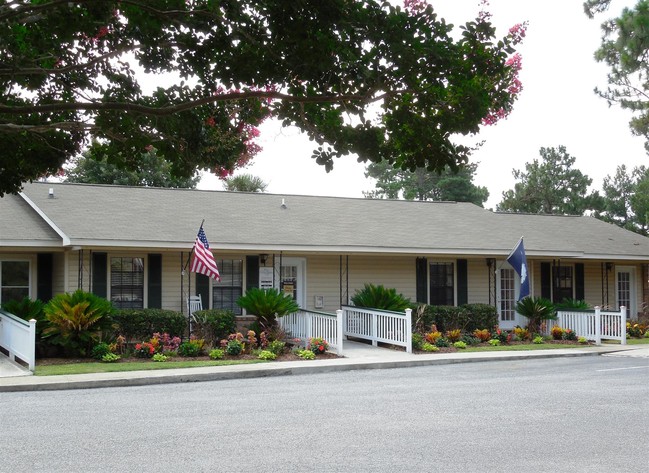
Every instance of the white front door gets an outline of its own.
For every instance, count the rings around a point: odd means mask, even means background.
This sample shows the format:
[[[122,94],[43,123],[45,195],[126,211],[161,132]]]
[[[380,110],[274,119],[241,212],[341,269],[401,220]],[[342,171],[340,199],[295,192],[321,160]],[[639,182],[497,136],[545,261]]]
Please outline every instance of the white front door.
[[[305,308],[305,302],[306,298],[305,283],[306,282],[305,271],[306,262],[304,258],[283,257],[281,261],[281,267],[279,271],[280,276],[277,289],[281,292],[291,295],[301,308]],[[279,265],[279,258],[277,262]]]
[[[497,273],[496,283],[497,285],[497,306],[499,318],[499,327],[503,329],[510,330],[520,323],[517,322],[518,315],[515,310],[516,302],[517,284],[520,284],[517,280],[517,275],[514,270],[508,263],[503,263]]]
[[[616,284],[617,306],[618,311],[622,305],[627,308],[627,319],[635,317],[637,313],[635,283],[635,268],[632,267],[616,266]]]

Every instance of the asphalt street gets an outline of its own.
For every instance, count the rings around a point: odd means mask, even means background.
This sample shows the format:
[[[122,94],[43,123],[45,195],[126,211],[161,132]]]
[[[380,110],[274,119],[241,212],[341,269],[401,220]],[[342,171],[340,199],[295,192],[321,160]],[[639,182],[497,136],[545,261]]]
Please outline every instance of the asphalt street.
[[[184,471],[373,472],[381,471],[550,472],[647,472],[649,464],[645,443],[649,437],[649,361],[644,357],[591,356],[439,365],[391,369],[335,372],[261,378],[84,390],[0,393],[0,422],[3,432],[0,466],[1,472],[110,472],[143,469]]]

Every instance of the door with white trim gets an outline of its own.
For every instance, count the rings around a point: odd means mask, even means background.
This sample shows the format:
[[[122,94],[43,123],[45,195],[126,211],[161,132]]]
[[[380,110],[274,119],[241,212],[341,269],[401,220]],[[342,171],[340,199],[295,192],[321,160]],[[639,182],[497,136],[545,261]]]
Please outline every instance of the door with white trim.
[[[304,258],[284,257],[281,261],[281,268],[279,268],[279,280],[277,283],[277,289],[281,292],[291,295],[301,308],[305,308],[306,293],[305,289],[306,277],[305,273],[306,261]],[[279,267],[279,258],[277,262]]]
[[[625,306],[627,310],[627,318],[633,318],[637,315],[635,277],[635,267],[616,266],[616,297],[617,305],[616,309],[619,310],[621,306]]]
[[[498,266],[496,281],[497,297],[497,305],[499,321],[499,327],[503,329],[510,330],[519,324],[518,319],[519,317],[515,310],[517,299],[518,287],[520,282],[515,271],[507,262]]]

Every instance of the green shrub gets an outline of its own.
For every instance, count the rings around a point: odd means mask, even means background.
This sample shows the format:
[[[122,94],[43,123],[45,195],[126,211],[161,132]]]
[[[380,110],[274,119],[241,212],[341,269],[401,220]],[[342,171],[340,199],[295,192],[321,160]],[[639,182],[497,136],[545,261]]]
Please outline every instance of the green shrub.
[[[498,339],[492,339],[487,342],[492,346],[499,346],[501,345],[501,341]]]
[[[578,343],[583,344],[588,344],[588,340],[587,338],[582,336],[583,337],[578,337]]]
[[[277,324],[277,317],[281,317],[285,315],[297,312],[299,310],[299,306],[291,296],[273,288],[269,289],[252,288],[247,290],[246,294],[237,300],[237,304],[249,314],[257,316],[257,322],[263,330],[272,330]]]
[[[467,345],[464,341],[457,341],[453,343],[453,345],[454,347],[460,349],[466,349]]]
[[[486,304],[474,303],[476,304],[466,304],[460,307],[468,311],[467,322],[462,329],[471,332],[477,329],[488,327],[493,327],[498,324],[498,315],[497,310],[494,306]]]
[[[422,345],[424,341],[424,338],[422,334],[418,333],[413,333],[412,336],[412,348],[413,350],[417,350],[422,349]]]
[[[465,334],[464,336],[463,334],[461,341],[462,341],[467,345],[477,345],[482,342],[481,341],[481,340],[474,336],[469,334]]]
[[[218,349],[212,349],[209,353],[209,358],[213,360],[219,360],[223,358],[225,354],[224,350]]]
[[[273,340],[268,344],[267,349],[273,353],[277,355],[281,355],[284,351],[286,346],[286,343],[280,340]]]
[[[152,360],[155,362],[165,362],[168,360],[168,356],[165,355],[161,353],[156,353],[152,356]]]
[[[381,285],[376,286],[372,284],[365,284],[364,288],[356,291],[351,300],[355,306],[360,307],[399,312],[403,312],[412,305],[409,299],[405,298],[402,294],[398,294],[394,288],[386,288]]]
[[[236,317],[231,310],[210,309],[197,311],[193,313],[192,330],[193,335],[199,338],[205,339],[208,344],[213,345],[217,345],[219,340],[227,338],[228,335],[236,331]]]
[[[565,298],[559,303],[555,304],[555,310],[586,310],[590,309],[590,305],[583,300],[572,299],[570,298]]]
[[[6,311],[26,321],[33,319],[37,321],[36,328],[36,335],[39,339],[46,320],[44,309],[45,304],[41,300],[37,299],[33,300],[28,297],[25,297],[20,300],[11,300],[2,303],[1,308]]]
[[[113,353],[108,353],[104,355],[103,355],[101,359],[102,363],[103,362],[109,363],[116,362],[121,359],[120,355]]]
[[[533,339],[533,343],[536,344],[544,344],[544,340],[542,336],[537,336]]]
[[[95,359],[99,360],[103,359],[104,355],[108,354],[113,352],[112,351],[110,345],[104,342],[101,342],[93,347],[91,351],[91,357]]]
[[[445,347],[449,347],[449,342],[446,338],[442,337],[440,337],[434,343],[436,347],[440,348]]]
[[[267,360],[269,361],[274,360],[278,357],[277,356],[276,354],[268,350],[263,350],[258,354],[258,358],[263,360]]]
[[[540,328],[541,324],[548,320],[554,320],[557,318],[556,311],[552,302],[547,299],[540,297],[526,297],[516,303],[516,312],[528,319],[528,330],[532,333],[538,333]]]
[[[298,357],[308,360],[314,360],[317,356],[310,350],[303,349],[299,349],[295,351],[295,352]]]
[[[232,339],[227,342],[226,349],[226,353],[231,356],[237,356],[241,354],[243,350],[244,346],[242,342],[236,339]]]
[[[471,332],[489,327],[494,327],[498,322],[498,317],[496,308],[490,305],[484,304],[467,304],[459,307],[451,306],[436,306],[430,305],[425,308],[423,314],[419,315],[419,324],[428,327],[436,325],[438,331],[445,332],[459,329],[462,331]]]
[[[178,349],[178,354],[183,357],[196,357],[201,355],[203,351],[204,340],[200,339],[193,339],[181,343]]]
[[[436,352],[440,350],[440,348],[432,344],[427,342],[423,342],[421,346],[421,348],[423,351],[430,352]]]
[[[65,293],[56,295],[43,309],[47,320],[47,327],[43,328],[42,336],[46,338],[53,344],[61,346],[67,355],[78,355],[85,356],[89,354],[93,346],[100,341],[103,330],[108,328],[110,323],[110,315],[113,308],[111,302],[96,295],[78,290],[73,293]]]
[[[154,333],[166,333],[173,337],[182,337],[186,334],[188,321],[186,316],[179,312],[175,311],[159,309],[119,309],[114,312],[111,317],[117,334],[123,335],[128,342],[147,339]]]

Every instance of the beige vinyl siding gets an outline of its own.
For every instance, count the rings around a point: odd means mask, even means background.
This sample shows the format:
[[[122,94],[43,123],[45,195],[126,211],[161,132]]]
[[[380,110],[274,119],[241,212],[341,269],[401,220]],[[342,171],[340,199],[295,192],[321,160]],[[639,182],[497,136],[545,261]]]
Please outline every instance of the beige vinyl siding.
[[[186,294],[188,287],[189,271],[186,271],[184,278],[181,274],[181,256],[180,252],[168,252],[162,254],[162,308],[169,310],[180,311],[184,303],[186,307],[184,294]],[[209,301],[203,301],[204,309]],[[181,301],[181,288],[183,289],[183,296]],[[145,276],[148,278],[147,270],[145,268]],[[192,288],[195,289],[194,282],[192,279]],[[187,251],[183,256],[187,258]],[[184,284],[184,288],[182,288],[182,284]],[[185,309],[182,313],[186,313]]]
[[[54,295],[65,292],[65,257],[64,253],[54,253],[53,256],[52,293]]]
[[[383,256],[358,256],[354,255],[349,257],[349,288],[350,298],[358,290],[362,289],[367,282],[376,285],[382,285],[387,288],[394,288],[405,297],[412,301],[416,301],[416,268],[415,257]]]
[[[604,295],[602,293],[602,280],[601,267],[600,263],[586,263],[584,266],[584,283],[585,287],[584,300],[592,307],[605,305]],[[611,303],[614,298],[613,293],[611,292],[614,286],[614,280],[613,285],[609,284],[609,299]]]
[[[340,308],[340,256],[327,255],[325,256],[312,256],[307,258],[306,269],[306,309],[328,312],[334,312]],[[315,309],[315,296],[322,296],[324,300],[324,308]],[[345,280],[343,280],[343,294],[345,290]],[[343,267],[343,277],[345,277],[345,268]],[[343,265],[345,264],[345,257],[343,257]]]
[[[471,260],[468,260],[467,267],[468,299],[468,303],[481,303],[488,304],[489,300],[489,272],[490,270],[486,263],[486,259],[475,259]],[[495,279],[492,275],[492,284],[495,284]]]

